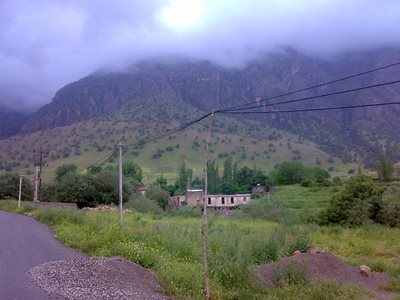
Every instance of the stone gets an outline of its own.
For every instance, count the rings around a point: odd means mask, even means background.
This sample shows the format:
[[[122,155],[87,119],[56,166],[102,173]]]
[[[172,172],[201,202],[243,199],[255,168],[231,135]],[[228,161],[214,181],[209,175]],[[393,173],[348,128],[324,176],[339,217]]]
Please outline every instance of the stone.
[[[292,255],[292,256],[296,256],[301,254],[302,253],[298,250],[297,250],[293,252]]]
[[[360,274],[366,277],[371,278],[372,275],[371,268],[365,265],[361,265],[359,268]]]

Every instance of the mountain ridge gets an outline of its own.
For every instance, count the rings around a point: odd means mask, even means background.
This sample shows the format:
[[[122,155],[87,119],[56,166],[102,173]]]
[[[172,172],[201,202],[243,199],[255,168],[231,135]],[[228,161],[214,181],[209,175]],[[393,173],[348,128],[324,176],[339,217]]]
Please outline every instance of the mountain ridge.
[[[155,97],[185,102],[206,113],[215,107],[220,108],[255,101],[257,96],[266,98],[343,76],[374,68],[400,59],[400,49],[388,49],[354,53],[328,60],[309,57],[291,49],[267,55],[251,62],[242,68],[225,68],[207,61],[196,62],[186,61],[172,62],[141,62],[122,72],[97,72],[67,85],[58,91],[52,101],[37,111],[22,127],[21,133],[25,134],[41,130],[69,125],[92,118],[105,116],[119,109],[125,104]],[[400,107],[385,107],[354,110],[346,110],[335,112],[280,114],[273,116],[255,116],[250,118],[274,127],[305,137],[319,144],[322,149],[347,161],[351,161],[356,154],[368,159],[376,158],[384,144],[388,154],[394,159],[399,160],[400,141],[396,136],[400,126],[395,120],[400,114]],[[344,95],[281,106],[282,109],[316,107],[334,105],[373,103],[400,99],[400,85]],[[386,70],[350,81],[301,93],[300,97],[305,97],[330,92],[335,90],[376,83],[400,74],[398,70]]]

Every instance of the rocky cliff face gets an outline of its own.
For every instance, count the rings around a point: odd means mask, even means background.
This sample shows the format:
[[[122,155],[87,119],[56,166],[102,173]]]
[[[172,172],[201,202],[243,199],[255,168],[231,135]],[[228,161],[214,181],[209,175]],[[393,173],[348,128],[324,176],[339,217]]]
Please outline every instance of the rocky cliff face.
[[[29,117],[28,113],[24,113],[13,110],[3,107],[0,106],[0,139],[3,139],[14,135],[19,133],[24,124],[26,123]]]
[[[71,124],[75,122],[107,114],[120,108],[126,103],[149,99],[155,96],[171,100],[179,99],[205,111],[210,111],[213,107],[222,108],[256,100],[257,95],[265,98],[373,68],[400,60],[400,51],[395,49],[383,49],[376,51],[348,54],[329,60],[310,58],[290,49],[260,58],[244,67],[227,69],[208,62],[145,62],[138,64],[123,72],[93,74],[66,86],[57,92],[51,103],[40,109],[21,129],[25,133]],[[389,106],[352,110],[255,116],[251,117],[316,141],[325,150],[348,159],[355,153],[366,155],[375,155],[380,151],[382,142],[387,145],[387,151],[398,158],[396,152],[400,147],[399,138],[396,133],[400,130],[400,122],[396,122],[400,115],[400,106]],[[310,101],[284,105],[279,109],[290,109],[379,102],[400,100],[400,84],[391,86]],[[393,69],[375,73],[342,83],[301,93],[290,98],[303,97],[386,81],[400,79],[400,68]],[[290,99],[282,98],[275,101]]]

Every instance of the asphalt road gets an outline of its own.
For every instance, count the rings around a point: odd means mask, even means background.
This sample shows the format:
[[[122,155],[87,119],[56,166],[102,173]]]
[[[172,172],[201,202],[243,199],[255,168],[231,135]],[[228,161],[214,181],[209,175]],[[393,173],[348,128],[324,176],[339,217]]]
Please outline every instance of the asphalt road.
[[[32,218],[21,215],[0,211],[0,300],[31,300],[54,299],[65,299],[55,295],[48,295],[43,290],[32,283],[26,276],[26,271],[35,266],[50,261],[63,260],[77,258],[85,256],[79,252],[64,246],[55,239],[54,235],[48,226],[40,223]]]

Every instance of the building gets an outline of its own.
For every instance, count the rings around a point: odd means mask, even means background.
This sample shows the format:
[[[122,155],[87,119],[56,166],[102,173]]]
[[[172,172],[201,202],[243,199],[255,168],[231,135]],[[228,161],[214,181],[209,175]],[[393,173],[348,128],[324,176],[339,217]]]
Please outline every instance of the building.
[[[139,187],[135,188],[135,190],[143,195],[145,195],[147,190],[146,187],[142,186],[144,187]]]
[[[171,208],[175,208],[186,205],[194,207],[202,207],[204,202],[202,201],[206,200],[207,208],[212,209],[234,209],[246,204],[251,200],[251,194],[218,195],[207,195],[207,199],[204,199],[205,197],[202,190],[187,190],[185,195],[177,196],[172,196],[169,198],[169,202],[168,206]]]

